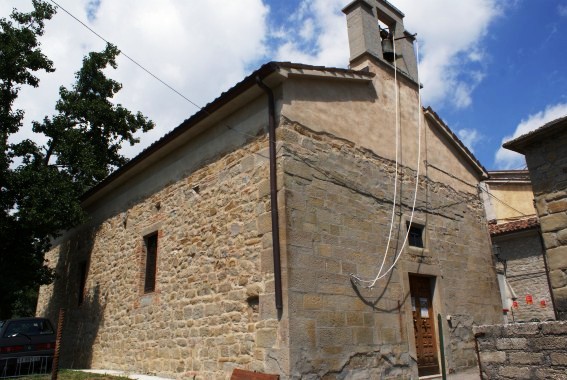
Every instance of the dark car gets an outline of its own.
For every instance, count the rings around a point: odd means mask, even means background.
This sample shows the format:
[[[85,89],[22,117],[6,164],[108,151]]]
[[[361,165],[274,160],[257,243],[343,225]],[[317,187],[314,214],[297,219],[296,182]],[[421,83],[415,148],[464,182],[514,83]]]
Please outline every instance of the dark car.
[[[56,335],[51,323],[47,318],[20,318],[0,322],[0,378],[13,376],[24,375],[31,373],[44,373],[49,371],[55,350]]]

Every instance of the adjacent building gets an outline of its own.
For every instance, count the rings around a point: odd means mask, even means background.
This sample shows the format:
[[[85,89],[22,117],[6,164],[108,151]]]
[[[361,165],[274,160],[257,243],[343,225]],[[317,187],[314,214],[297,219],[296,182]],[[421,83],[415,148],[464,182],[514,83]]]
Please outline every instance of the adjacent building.
[[[556,315],[561,320],[567,320],[567,147],[567,115],[504,144],[505,148],[524,154],[530,175],[535,199],[534,203],[540,222],[547,261],[549,269],[552,294],[555,302]]]
[[[439,374],[444,363],[449,372],[476,365],[472,325],[500,322],[502,309],[483,202],[479,194],[479,184],[489,174],[433,110],[421,108],[413,36],[403,28],[403,14],[387,1],[356,1],[346,7],[351,57],[349,70],[274,61],[262,66],[84,195],[83,205],[89,216],[88,222],[58,238],[48,258],[59,276],[54,284],[41,288],[38,313],[56,319],[59,308],[67,309],[61,360],[63,366],[108,368],[156,374],[177,378],[226,379],[235,367],[278,375],[283,379],[316,378],[400,378]]]
[[[497,269],[504,316],[504,321],[510,323],[546,321],[554,318],[553,304],[551,298],[539,222],[533,203],[533,195],[529,172],[525,170],[504,170],[500,171],[488,171],[489,179],[485,180],[481,185],[495,257],[498,264]]]

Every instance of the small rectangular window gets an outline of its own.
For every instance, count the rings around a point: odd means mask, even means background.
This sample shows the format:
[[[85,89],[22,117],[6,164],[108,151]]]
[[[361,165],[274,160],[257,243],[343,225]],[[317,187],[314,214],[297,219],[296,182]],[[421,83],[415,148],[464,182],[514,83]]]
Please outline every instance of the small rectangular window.
[[[408,239],[409,245],[413,247],[424,248],[424,244],[423,237],[424,226],[419,225],[412,223],[407,222],[407,227],[409,231]]]
[[[158,234],[154,233],[155,234],[149,235],[144,238],[146,251],[145,269],[144,292],[146,293],[155,292],[156,277],[157,261],[157,256]]]
[[[84,295],[86,283],[87,275],[87,261],[83,261],[79,263],[79,285],[78,302],[78,306],[81,306],[84,300]]]

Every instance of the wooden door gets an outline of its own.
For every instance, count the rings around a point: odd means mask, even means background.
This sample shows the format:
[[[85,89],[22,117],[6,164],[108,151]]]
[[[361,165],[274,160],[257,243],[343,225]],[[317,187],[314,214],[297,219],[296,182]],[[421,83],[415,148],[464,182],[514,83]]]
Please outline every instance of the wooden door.
[[[409,277],[414,329],[419,376],[435,375],[440,373],[437,349],[435,327],[435,320],[432,305],[432,299],[431,284],[434,279],[429,277],[410,275]]]

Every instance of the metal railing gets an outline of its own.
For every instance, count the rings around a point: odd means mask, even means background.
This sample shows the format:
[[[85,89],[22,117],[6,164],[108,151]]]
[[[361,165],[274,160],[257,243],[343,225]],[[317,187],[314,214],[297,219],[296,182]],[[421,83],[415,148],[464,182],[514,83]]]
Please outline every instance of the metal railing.
[[[52,366],[53,356],[25,356],[21,357],[4,357],[0,359],[0,379],[14,378],[35,375],[46,375],[51,374]]]

